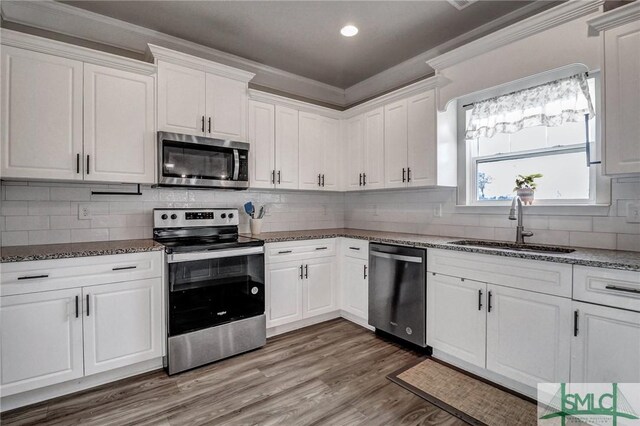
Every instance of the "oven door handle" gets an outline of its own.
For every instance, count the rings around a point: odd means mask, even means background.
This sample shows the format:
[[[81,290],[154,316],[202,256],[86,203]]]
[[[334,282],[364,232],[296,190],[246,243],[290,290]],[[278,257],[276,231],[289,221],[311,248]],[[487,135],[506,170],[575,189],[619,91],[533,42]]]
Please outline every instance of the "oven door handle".
[[[225,250],[217,250],[205,252],[189,253],[177,253],[168,255],[167,259],[168,263],[188,262],[189,261],[212,259],[226,258],[249,255],[264,254],[264,247],[256,247]]]

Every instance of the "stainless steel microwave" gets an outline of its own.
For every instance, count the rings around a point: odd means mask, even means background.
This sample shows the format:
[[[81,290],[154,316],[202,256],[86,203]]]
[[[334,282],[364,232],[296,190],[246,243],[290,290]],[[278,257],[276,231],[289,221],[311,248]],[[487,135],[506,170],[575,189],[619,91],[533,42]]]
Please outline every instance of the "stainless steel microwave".
[[[245,143],[190,135],[164,132],[158,132],[158,185],[163,186],[180,186],[209,188],[246,189],[249,185],[248,164],[249,144]]]

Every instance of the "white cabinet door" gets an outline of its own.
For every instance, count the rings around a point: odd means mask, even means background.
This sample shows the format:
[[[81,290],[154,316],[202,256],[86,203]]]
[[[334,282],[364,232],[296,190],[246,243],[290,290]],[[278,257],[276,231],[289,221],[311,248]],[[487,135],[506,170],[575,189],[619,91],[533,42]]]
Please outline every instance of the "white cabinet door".
[[[86,158],[84,174],[86,180],[99,181],[144,183],[155,183],[155,156],[154,81],[153,77],[90,64],[84,64],[84,151]]]
[[[267,310],[268,315],[267,322],[267,327],[273,327],[299,320],[303,318],[302,297],[302,262],[295,261],[271,264],[266,265],[266,274]]]
[[[223,77],[214,74],[206,73],[206,136],[223,139],[230,139],[236,141],[246,141],[247,111],[248,94],[247,91],[247,83]]]
[[[346,142],[347,146],[346,153],[347,168],[346,185],[348,190],[358,190],[362,189],[362,175],[364,172],[364,154],[365,150],[364,145],[364,115],[359,115],[348,120],[346,124],[347,141]]]
[[[325,190],[335,191],[339,190],[341,164],[340,125],[339,120],[325,117],[320,117],[320,136],[321,134],[323,164],[322,173],[322,188]]]
[[[249,174],[251,188],[274,188],[275,160],[275,106],[261,102],[249,101],[249,135],[250,149],[249,153],[250,161],[250,169]]]
[[[578,302],[574,302],[573,307],[577,314],[577,328],[572,341],[571,381],[581,383],[635,383],[640,382],[640,313]]]
[[[572,312],[570,299],[503,287],[489,284],[487,288],[488,292],[487,309],[487,356],[486,365],[487,369],[535,388],[537,383],[546,382],[553,383],[568,382],[570,377],[570,346],[572,331]]]
[[[2,146],[0,175],[4,177],[48,179],[79,180],[83,179],[82,168],[83,143],[82,139],[83,119],[82,115],[83,95],[82,91],[83,67],[82,62],[6,46],[2,46]]]
[[[362,319],[366,323],[368,319],[368,261],[348,256],[344,256],[342,260],[342,309]]]
[[[159,60],[158,67],[158,129],[162,131],[199,135],[205,135],[206,95],[205,89],[206,85],[205,72],[165,62]]]
[[[375,189],[384,187],[384,109],[381,107],[364,114],[364,120],[365,168],[365,176],[363,176],[364,189]]]
[[[305,112],[299,112],[299,189],[321,190],[321,181],[323,153],[323,148],[321,138],[321,133],[320,116],[318,115]]]
[[[606,30],[604,35],[605,101],[605,131],[604,150],[605,170],[606,174],[640,173],[640,121],[638,115],[640,104],[640,20],[635,20],[618,27]]]
[[[384,166],[385,187],[389,188],[402,187],[407,186],[407,100],[405,99],[386,105],[384,109]]]
[[[275,112],[276,118],[275,132],[276,144],[276,186],[285,189],[298,189],[299,172],[298,163],[299,130],[298,115],[298,111],[291,108],[276,106]]]
[[[303,303],[303,318],[307,318],[318,315],[334,311],[337,309],[336,279],[337,278],[335,257],[323,257],[325,258],[312,259],[304,262]]]
[[[435,100],[434,91],[429,91],[412,97],[407,100],[408,120],[408,132],[407,136],[408,144],[408,185],[413,187],[437,185],[437,134]]]
[[[486,334],[486,283],[430,273],[427,277],[427,343],[434,348],[443,352],[480,367],[485,368]]]
[[[84,316],[84,336],[85,376],[133,364],[162,356],[162,304],[161,300],[162,282],[160,278],[114,283],[83,288]]]
[[[1,330],[1,364],[2,380],[1,393],[5,396],[38,388],[82,377],[83,371],[81,289],[71,289],[0,297],[2,326]]]

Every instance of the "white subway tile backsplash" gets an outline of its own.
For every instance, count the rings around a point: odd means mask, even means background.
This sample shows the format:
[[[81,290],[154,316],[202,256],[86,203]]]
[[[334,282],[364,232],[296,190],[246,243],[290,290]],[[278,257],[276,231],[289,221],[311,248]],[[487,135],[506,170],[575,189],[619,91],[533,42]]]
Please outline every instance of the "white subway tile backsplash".
[[[38,230],[49,229],[50,225],[50,218],[47,216],[7,216],[5,219],[5,223],[7,231],[30,230]]]
[[[549,229],[554,230],[579,231],[589,232],[592,231],[593,221],[591,217],[579,216],[549,216],[548,221]]]
[[[0,215],[5,216],[19,216],[28,214],[28,201],[2,201],[0,208]]]
[[[617,234],[617,240],[616,249],[621,250],[640,251],[640,235],[634,234]]]
[[[53,201],[89,201],[91,197],[91,189],[86,187],[51,187],[50,190],[50,199]]]
[[[67,201],[28,201],[28,215],[45,215],[52,216],[69,215],[71,203]]]
[[[6,232],[1,232],[1,240],[2,246],[8,247],[9,246],[14,246],[25,245],[29,244],[28,237],[28,231],[8,231]]]
[[[6,192],[5,194],[6,200],[25,201],[44,201],[49,200],[50,193],[48,187],[15,186],[6,186]],[[2,185],[5,185],[5,182],[2,182]]]
[[[50,219],[50,229],[79,229],[90,228],[91,224],[91,220],[81,220],[76,216],[71,215],[67,216],[52,216]]]
[[[99,241],[105,241],[109,240],[109,229],[105,228],[100,228],[98,229],[75,229],[71,230],[71,242],[75,243],[76,242]]]
[[[67,243],[71,242],[70,235],[71,230],[42,230],[38,231],[28,231],[28,240],[30,245],[47,244],[52,244]]]
[[[617,235],[613,233],[605,233],[581,232],[570,232],[570,245],[577,247],[586,247],[606,249],[616,249],[617,243]]]

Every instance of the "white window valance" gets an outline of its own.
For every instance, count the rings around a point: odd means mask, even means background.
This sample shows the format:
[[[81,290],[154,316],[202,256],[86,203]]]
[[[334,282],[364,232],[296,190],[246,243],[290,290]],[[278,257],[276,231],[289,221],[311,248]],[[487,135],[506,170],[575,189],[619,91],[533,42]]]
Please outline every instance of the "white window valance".
[[[482,137],[490,138],[499,133],[514,133],[525,128],[537,126],[555,127],[567,122],[585,121],[585,114],[595,115],[585,74],[581,73],[570,77],[560,79],[544,84],[474,103],[469,122],[467,126],[465,136],[467,140]]]

